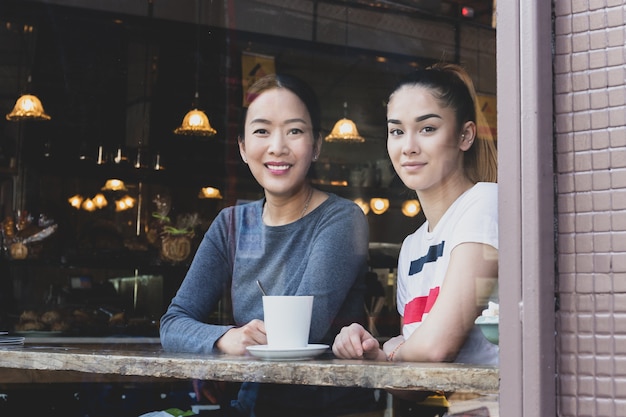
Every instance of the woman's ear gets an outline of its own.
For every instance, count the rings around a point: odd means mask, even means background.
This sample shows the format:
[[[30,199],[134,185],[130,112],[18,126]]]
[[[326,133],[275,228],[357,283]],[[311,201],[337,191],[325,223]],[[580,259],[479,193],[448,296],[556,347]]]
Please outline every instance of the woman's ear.
[[[476,125],[473,121],[469,121],[465,123],[461,132],[460,148],[462,151],[466,151],[470,149],[476,137],[477,131]]]
[[[245,142],[242,136],[238,136],[237,140],[239,147],[240,154],[243,161],[243,162],[247,164],[248,162],[246,156],[245,146]]]
[[[316,139],[313,148],[313,155],[312,159],[315,163],[319,157],[321,152],[322,142],[322,137],[321,132]]]

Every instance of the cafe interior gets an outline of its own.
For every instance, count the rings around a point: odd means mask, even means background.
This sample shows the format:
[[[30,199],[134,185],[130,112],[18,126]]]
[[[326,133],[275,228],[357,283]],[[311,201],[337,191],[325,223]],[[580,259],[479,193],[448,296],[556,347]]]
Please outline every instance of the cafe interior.
[[[371,314],[370,329],[383,339],[398,333],[400,326],[394,300],[395,270],[400,242],[424,221],[417,198],[396,176],[386,154],[385,99],[397,79],[413,69],[441,61],[461,63],[473,77],[487,125],[479,127],[498,137],[495,122],[495,0],[399,0],[391,1],[333,0],[150,0],[116,1],[57,0],[43,1],[3,0],[0,4],[0,110],[7,116],[0,119],[0,329],[42,341],[51,338],[148,340],[158,344],[159,319],[183,279],[201,238],[221,208],[263,198],[262,191],[239,156],[237,137],[246,88],[264,74],[279,72],[295,75],[309,83],[320,97],[324,141],[319,159],[313,166],[312,181],[317,188],[353,200],[364,211],[370,226],[370,278],[375,290],[366,306]],[[163,391],[172,399],[189,391],[184,384],[124,383],[90,383],[90,394],[100,402],[106,396],[122,397],[108,415],[136,415],[149,404],[155,408],[164,405]],[[40,405],[42,411],[71,407],[76,386],[68,383]],[[0,389],[23,399],[41,388],[3,380]],[[229,322],[226,305],[215,312],[215,322]]]

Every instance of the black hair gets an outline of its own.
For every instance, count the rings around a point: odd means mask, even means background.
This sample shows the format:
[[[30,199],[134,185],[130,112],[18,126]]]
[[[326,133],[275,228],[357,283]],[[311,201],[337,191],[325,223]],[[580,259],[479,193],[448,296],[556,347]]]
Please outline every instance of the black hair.
[[[440,103],[444,107],[453,109],[456,115],[457,129],[460,130],[466,121],[470,121],[477,122],[474,97],[473,93],[459,73],[455,66],[449,65],[434,65],[430,67],[419,69],[405,76],[395,87],[392,91],[392,95],[403,86],[411,85],[423,87],[431,91],[433,95]]]
[[[473,83],[468,73],[458,65],[446,63],[439,63],[429,67],[416,70],[400,80],[391,93],[390,97],[403,86],[419,86],[429,90],[442,107],[449,108],[455,111],[457,130],[460,134],[466,122],[474,122],[477,127],[475,142],[464,154],[464,166],[466,174],[471,181],[475,183],[480,181],[497,182],[497,153],[495,141],[490,134],[484,135],[480,134],[478,127],[485,124],[484,117],[476,108],[476,95]],[[480,115],[481,120],[477,120]]]
[[[318,140],[321,133],[321,109],[317,95],[311,87],[305,82],[299,78],[292,75],[282,74],[270,74],[261,78],[251,85],[246,93],[247,102],[252,103],[259,95],[268,90],[278,88],[284,88],[290,91],[298,97],[304,104],[307,109],[311,120],[314,139]],[[247,108],[244,108],[241,114],[240,121],[240,140],[243,140],[245,129],[245,121],[247,113]]]

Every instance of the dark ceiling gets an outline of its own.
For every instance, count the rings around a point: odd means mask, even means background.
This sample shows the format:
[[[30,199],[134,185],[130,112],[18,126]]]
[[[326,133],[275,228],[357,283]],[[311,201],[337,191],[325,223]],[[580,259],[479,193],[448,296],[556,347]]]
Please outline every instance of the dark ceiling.
[[[492,15],[494,0],[380,0],[376,1],[366,0],[353,0],[343,1],[341,0],[329,1],[321,0],[327,2],[340,4],[353,3],[359,4],[371,8],[382,8],[394,13],[419,13],[432,16],[434,18],[450,19],[455,20],[461,18],[479,24],[488,26],[492,25]],[[468,9],[469,15],[464,15],[463,11],[464,7]]]
[[[140,147],[149,147],[149,154],[143,158],[151,161],[158,153],[165,167],[179,167],[191,178],[223,178],[228,170],[238,169],[238,154],[232,140],[237,134],[235,107],[240,104],[240,65],[232,52],[252,38],[274,48],[283,66],[300,72],[304,66],[321,68],[339,78],[323,80],[328,84],[319,88],[326,93],[334,86],[346,83],[345,69],[358,64],[361,79],[350,80],[370,86],[369,96],[357,101],[363,102],[387,88],[394,74],[379,75],[375,66],[370,67],[361,57],[374,52],[307,43],[242,32],[235,33],[217,28],[205,31],[198,36],[196,25],[102,11],[56,6],[37,1],[1,0],[0,9],[0,111],[9,112],[18,95],[33,89],[42,98],[47,112],[53,116],[53,120],[22,127],[29,137],[24,156],[43,165],[51,164],[72,174],[81,155],[93,162],[99,146],[104,145],[110,154],[121,147],[128,151],[129,161]],[[461,7],[468,6],[474,9],[473,23],[487,26],[491,24],[492,0],[462,0],[330,1],[325,3],[347,4],[351,7],[383,8],[390,13],[414,13],[452,21],[460,20]],[[220,133],[214,141],[176,137],[171,133],[191,106],[196,83],[201,91],[200,104],[210,116],[213,125]],[[15,151],[16,124],[0,120],[0,167],[8,164]],[[352,111],[372,112],[380,109],[361,109],[354,103]],[[369,116],[371,125],[382,125],[376,116]],[[415,57],[396,57],[399,63]],[[393,72],[392,64],[387,64],[388,73]],[[25,82],[30,75],[33,83]]]

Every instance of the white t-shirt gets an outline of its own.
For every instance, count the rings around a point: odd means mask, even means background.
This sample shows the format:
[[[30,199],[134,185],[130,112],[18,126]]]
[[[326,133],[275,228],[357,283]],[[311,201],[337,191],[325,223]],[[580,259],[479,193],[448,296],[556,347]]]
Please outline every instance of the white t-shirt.
[[[404,319],[403,335],[406,340],[421,324],[436,301],[447,270],[452,250],[459,244],[469,242],[486,244],[498,249],[497,183],[478,183],[461,195],[447,210],[432,232],[428,232],[428,220],[417,231],[407,237],[402,244],[398,264],[397,297],[398,311]],[[498,348],[485,339],[479,328],[475,325],[454,362],[478,364],[498,364]]]

